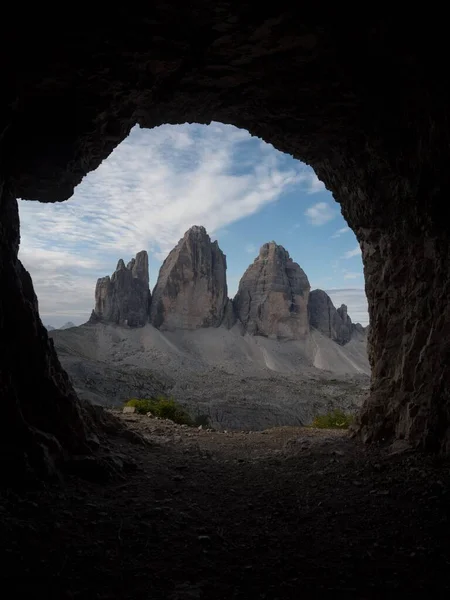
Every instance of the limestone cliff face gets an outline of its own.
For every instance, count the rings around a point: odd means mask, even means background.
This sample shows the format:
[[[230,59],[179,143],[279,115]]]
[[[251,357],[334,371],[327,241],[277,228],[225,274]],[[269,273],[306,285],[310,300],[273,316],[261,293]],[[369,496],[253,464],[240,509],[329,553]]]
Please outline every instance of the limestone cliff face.
[[[315,328],[328,337],[335,340],[337,336],[337,322],[340,318],[329,296],[323,290],[317,289],[310,292],[308,307],[309,319],[311,327]]]
[[[204,227],[193,226],[185,234],[164,262],[160,270],[158,280],[153,292],[150,316],[151,323],[156,327],[164,330],[185,329],[192,330],[204,327],[217,327],[221,325],[226,311],[228,323],[232,321],[232,306],[226,310],[228,302],[226,276],[226,258],[216,242],[212,242]]]
[[[292,260],[286,250],[274,242],[264,244],[261,248],[258,256],[245,272],[239,284],[238,292],[233,302],[238,316],[246,330],[249,334],[290,339],[300,339],[308,335],[309,329],[307,308],[310,286],[307,276],[297,263]]]
[[[358,334],[360,337],[365,335],[365,328],[359,323],[353,324],[348,312],[347,306],[343,303],[337,310],[334,306],[331,299],[325,291],[318,289],[310,293],[308,306],[309,320],[310,326],[318,330],[325,335],[340,344],[343,345],[349,342],[353,335]]]
[[[348,314],[348,309],[346,305],[342,304],[337,310],[337,312],[340,317],[342,322],[342,326],[340,328],[340,336],[339,343],[345,344],[351,339],[354,328],[354,326],[350,317]]]
[[[141,251],[126,266],[122,258],[118,262],[116,270],[111,277],[108,276],[98,279],[95,291],[95,307],[91,316],[90,322],[102,321],[135,327],[145,325],[148,321],[151,296],[149,288],[149,279],[148,256],[147,251]]]

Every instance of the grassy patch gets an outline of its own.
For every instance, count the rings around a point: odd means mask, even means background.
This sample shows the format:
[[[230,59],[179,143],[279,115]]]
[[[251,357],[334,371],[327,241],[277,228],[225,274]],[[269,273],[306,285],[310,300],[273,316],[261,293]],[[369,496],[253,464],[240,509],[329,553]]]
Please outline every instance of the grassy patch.
[[[314,428],[329,429],[347,429],[354,421],[354,416],[346,413],[340,409],[336,409],[325,414],[316,416],[310,426]]]
[[[179,424],[194,425],[194,423],[189,415],[181,405],[176,402],[173,398],[168,398],[164,396],[159,396],[155,398],[145,399],[131,399],[126,402],[125,406],[135,407],[137,413],[142,414],[152,413],[155,417],[159,417],[163,419],[168,419]]]

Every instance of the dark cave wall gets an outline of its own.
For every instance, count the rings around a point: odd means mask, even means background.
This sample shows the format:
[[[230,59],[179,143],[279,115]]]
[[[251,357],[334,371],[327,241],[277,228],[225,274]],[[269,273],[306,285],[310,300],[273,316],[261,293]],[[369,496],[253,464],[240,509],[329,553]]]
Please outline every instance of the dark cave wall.
[[[450,452],[450,303],[450,257],[448,224],[443,216],[450,191],[450,180],[444,163],[448,157],[449,132],[444,119],[442,127],[429,130],[427,123],[431,119],[439,123],[430,106],[428,112],[414,114],[417,139],[405,148],[401,162],[398,156],[392,157],[387,145],[379,155],[367,137],[366,152],[359,155],[359,165],[354,156],[338,169],[323,164],[317,169],[341,203],[343,214],[355,232],[361,245],[370,318],[369,343],[369,357],[372,369],[370,397],[366,400],[359,417],[357,435],[366,442],[399,439],[406,439],[414,446],[436,452]],[[402,132],[400,119],[396,132],[408,139],[407,131]]]
[[[398,438],[405,438],[415,445],[433,451],[450,452],[450,295],[450,257],[448,236],[415,235],[413,231],[366,232],[362,244],[371,323],[369,347],[369,355],[372,368],[371,394],[362,411],[360,421],[360,435],[364,441]]]
[[[449,402],[449,225],[444,215],[449,193],[449,92],[435,57],[446,51],[444,23],[428,28],[423,14],[417,22],[373,17],[356,23],[333,9],[320,7],[320,18],[306,20],[303,10],[283,12],[283,5],[257,8],[249,2],[233,8],[229,4],[198,1],[186,4],[156,2],[153,10],[141,14],[117,13],[86,16],[77,14],[57,28],[44,14],[23,13],[18,20],[6,21],[0,42],[4,91],[0,100],[0,143],[1,171],[10,184],[2,187],[0,230],[0,346],[1,350],[0,391],[7,413],[3,418],[1,444],[15,448],[22,459],[43,455],[43,448],[51,446],[56,453],[85,451],[90,425],[61,367],[39,319],[31,280],[17,259],[19,232],[15,196],[30,200],[59,201],[67,199],[84,175],[99,165],[137,122],[146,128],[168,123],[223,121],[241,127],[310,164],[333,193],[362,247],[371,322],[370,349],[373,388],[360,417],[359,434],[365,441],[403,437],[424,448],[448,450],[450,421]]]
[[[23,476],[25,472],[37,471],[48,476],[66,455],[76,453],[81,454],[90,452],[89,443],[95,440],[95,434],[92,427],[86,428],[85,416],[66,374],[61,367],[53,347],[39,318],[37,301],[30,276],[17,257],[19,242],[19,219],[17,202],[12,191],[3,182],[0,195],[0,395],[2,402],[2,412],[0,440],[0,459],[3,481]]]

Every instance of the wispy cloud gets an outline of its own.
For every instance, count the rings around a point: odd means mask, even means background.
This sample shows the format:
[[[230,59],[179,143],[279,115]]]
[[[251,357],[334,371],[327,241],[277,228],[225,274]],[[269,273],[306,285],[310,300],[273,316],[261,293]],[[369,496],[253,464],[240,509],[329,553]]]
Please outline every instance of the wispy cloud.
[[[258,212],[266,205],[277,201],[283,193],[294,190],[312,195],[325,188],[312,170],[301,163],[287,166],[284,155],[245,131],[214,122],[210,126],[190,125],[172,126],[166,125],[150,130],[133,129],[130,135],[94,172],[89,174],[76,189],[73,197],[65,203],[47,204],[20,202],[22,243],[20,257],[32,275],[44,317],[65,313],[68,318],[75,317],[74,297],[78,311],[86,311],[86,318],[92,305],[96,278],[112,272],[120,255],[126,260],[144,247],[153,253],[153,261],[161,261],[189,227],[195,224],[204,225],[212,236],[234,222]]]
[[[362,277],[362,273],[354,272],[350,272],[346,271],[344,274],[344,279],[357,279]]]
[[[23,247],[20,254],[20,258],[33,277],[38,297],[41,316],[44,323],[58,326],[70,319],[80,322],[86,321],[94,304],[94,296],[95,282],[102,268],[102,263],[95,259],[87,257],[75,252],[67,252],[62,249],[29,248]]]
[[[358,256],[361,254],[361,250],[359,245],[356,246],[356,247],[344,253],[341,258],[348,259],[352,258],[353,257]]]
[[[315,226],[321,226],[335,218],[337,213],[336,212],[331,205],[325,202],[319,202],[309,207],[305,212],[305,215],[310,223]]]
[[[338,238],[344,234],[351,231],[352,230],[348,227],[344,227],[338,230],[329,237],[333,238]]]
[[[257,251],[257,249],[255,245],[253,244],[247,244],[245,247],[245,251],[250,254],[255,254]]]

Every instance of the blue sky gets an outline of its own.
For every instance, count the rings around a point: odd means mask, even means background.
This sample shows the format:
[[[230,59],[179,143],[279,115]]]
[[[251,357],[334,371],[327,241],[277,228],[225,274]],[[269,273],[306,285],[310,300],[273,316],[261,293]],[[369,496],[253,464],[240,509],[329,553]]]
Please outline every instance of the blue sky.
[[[310,168],[243,130],[213,122],[211,125],[166,125],[150,130],[134,128],[127,139],[96,170],[86,176],[68,201],[56,204],[20,201],[21,239],[20,257],[33,278],[44,323],[58,326],[69,320],[78,324],[86,321],[93,307],[96,278],[113,273],[119,257],[127,261],[143,248],[149,251],[151,288],[155,283],[162,260],[191,225],[203,225],[227,256],[229,294],[233,296],[244,271],[257,255],[261,244],[273,240],[284,246],[305,271],[313,289],[318,287],[327,290],[336,306],[346,302],[352,320],[367,324],[368,320],[360,249],[355,236],[342,217],[339,206]]]

